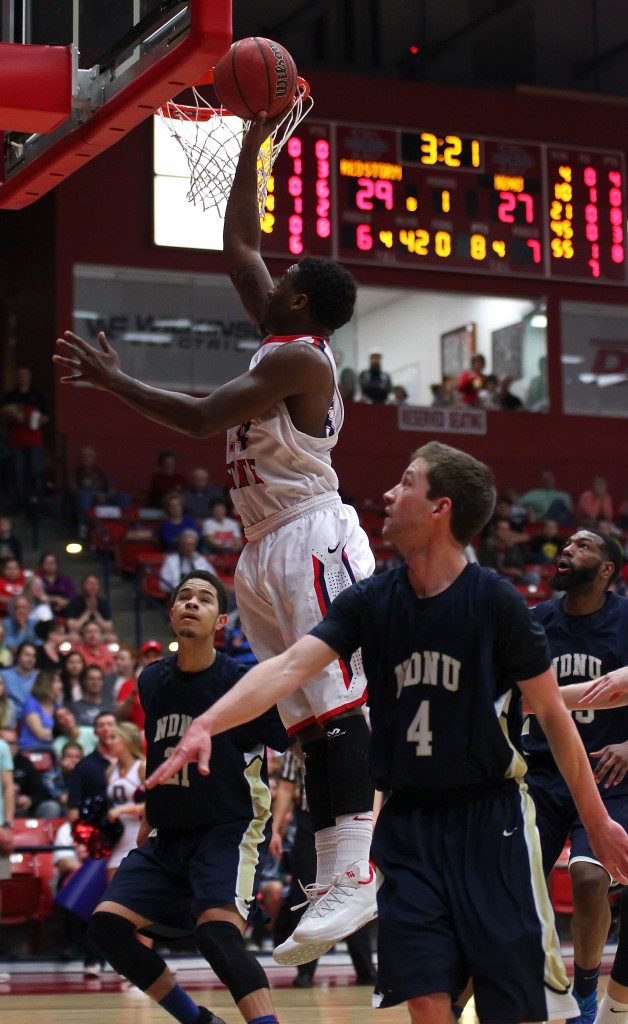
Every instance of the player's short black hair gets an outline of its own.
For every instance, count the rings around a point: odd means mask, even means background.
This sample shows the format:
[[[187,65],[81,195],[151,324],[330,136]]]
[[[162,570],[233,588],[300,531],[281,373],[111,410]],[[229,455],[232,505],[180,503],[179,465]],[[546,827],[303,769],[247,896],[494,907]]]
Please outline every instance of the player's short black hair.
[[[292,281],[295,288],[307,295],[313,319],[332,331],[342,326],[350,320],[354,311],[357,292],[356,280],[340,263],[319,257],[309,256],[300,260],[292,271]]]
[[[438,442],[429,442],[414,453],[413,459],[421,458],[428,464],[427,479],[429,486],[428,499],[447,497],[453,502],[450,525],[452,536],[465,547],[488,521],[493,512],[496,499],[496,492],[492,471],[488,466],[464,452]]]
[[[594,536],[602,553],[603,560],[612,562],[614,567],[613,572],[608,581],[608,587],[617,579],[621,571],[623,564],[623,553],[619,544],[614,538],[598,529],[583,527],[582,530]]]
[[[171,599],[175,601],[179,591],[186,583],[192,579],[201,579],[211,584],[217,593],[219,612],[221,614],[227,614],[229,601],[227,591],[223,582],[214,574],[206,570],[200,569],[193,569],[183,577],[174,591]]]

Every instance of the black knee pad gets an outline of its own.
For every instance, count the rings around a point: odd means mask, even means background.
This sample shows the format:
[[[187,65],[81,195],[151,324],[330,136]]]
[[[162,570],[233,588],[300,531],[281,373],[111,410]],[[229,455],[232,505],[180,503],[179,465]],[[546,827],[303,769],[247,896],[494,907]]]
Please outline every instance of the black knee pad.
[[[334,819],[342,815],[371,812],[373,808],[374,796],[374,787],[370,780],[369,761],[370,731],[362,711],[358,709],[352,714],[338,716],[327,720],[324,725],[327,741],[329,781]]]
[[[166,963],[157,953],[145,946],[137,939],[135,924],[120,915],[98,910],[89,921],[86,936],[89,943],[106,959],[116,972],[126,978],[142,991],[149,989],[166,970]]]
[[[305,770],[304,783],[306,796],[311,817],[312,829],[315,833],[335,825],[335,816],[333,811],[328,768],[328,747],[326,738],[322,737],[302,744],[302,748],[305,761]]]
[[[229,990],[237,1005],[246,996],[262,988],[270,988],[264,971],[253,954],[247,950],[242,936],[236,925],[223,921],[207,921],[197,927],[195,934],[196,943],[200,952],[210,965],[220,980]]]

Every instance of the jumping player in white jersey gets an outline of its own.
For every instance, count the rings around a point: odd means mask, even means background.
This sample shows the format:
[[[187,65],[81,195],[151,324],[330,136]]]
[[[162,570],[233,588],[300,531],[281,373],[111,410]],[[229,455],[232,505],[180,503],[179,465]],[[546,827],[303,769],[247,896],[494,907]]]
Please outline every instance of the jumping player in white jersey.
[[[308,256],[289,268],[275,287],[260,254],[261,233],[257,202],[256,169],[259,149],[273,124],[258,120],[246,134],[225,215],[224,248],[229,274],[248,312],[266,335],[247,372],[202,399],[153,388],[123,374],[116,353],[100,333],[98,350],[68,331],[59,341],[55,361],[70,370],[63,383],[87,382],[112,394],[154,421],[199,438],[227,430],[227,459],[232,501],[244,524],[247,542],[235,573],[236,600],[245,631],[258,661],[279,654],[318,623],[337,592],[372,574],[375,562],[354,510],[341,502],[330,456],[344,417],[329,336],[352,317],[356,292],[355,281],[339,264]],[[369,862],[374,792],[367,771],[369,732],[362,708],[367,696],[359,652],[348,662],[337,660],[281,704],[280,713],[288,732],[298,736],[306,759],[306,791],[316,837],[317,878],[306,890],[310,904],[295,934],[274,952],[279,963],[300,964],[323,954],[339,940],[376,916],[375,877]],[[346,869],[357,885],[346,887]]]

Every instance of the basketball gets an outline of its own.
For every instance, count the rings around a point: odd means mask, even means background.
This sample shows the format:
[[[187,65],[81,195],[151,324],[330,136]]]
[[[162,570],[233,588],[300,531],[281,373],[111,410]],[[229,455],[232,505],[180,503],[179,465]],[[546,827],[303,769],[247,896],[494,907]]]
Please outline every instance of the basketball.
[[[214,86],[219,102],[233,114],[245,120],[254,119],[260,111],[265,110],[268,118],[274,117],[291,106],[297,87],[297,70],[293,59],[285,48],[272,40],[260,37],[249,37],[235,42],[227,53],[217,63],[214,70]]]

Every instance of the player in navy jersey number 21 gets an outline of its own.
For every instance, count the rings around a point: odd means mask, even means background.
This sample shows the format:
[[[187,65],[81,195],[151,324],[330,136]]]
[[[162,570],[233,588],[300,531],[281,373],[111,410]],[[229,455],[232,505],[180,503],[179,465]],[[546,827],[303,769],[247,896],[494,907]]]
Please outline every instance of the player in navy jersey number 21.
[[[525,602],[509,582],[465,559],[462,549],[490,517],[496,496],[489,468],[466,454],[435,442],[420,448],[398,484],[386,494],[383,535],[397,547],[406,564],[344,590],[332,604],[324,620],[285,653],[258,666],[189,728],[171,757],[146,784],[160,783],[190,760],[206,765],[213,737],[300,686],[338,655],[345,658],[360,646],[368,679],[372,731],[371,770],[376,787],[389,794],[376,823],[372,855],[380,872],[377,1005],[386,1006],[407,1002],[413,1024],[451,1024],[453,1000],[471,977],[478,1016],[483,1024],[515,1024],[576,1016],[578,1006],[569,991],[541,863],[533,806],[523,782],[525,764],[515,745],[521,729],[519,691],[534,710],[569,785],[599,860],[620,877],[628,878],[628,837],[604,810],[580,738],[560,696],[543,630],[533,621]]]
[[[70,332],[57,341],[55,361],[71,371],[65,382],[88,382],[112,394],[156,422],[200,438],[227,430],[227,469],[231,484],[231,499],[244,524],[247,542],[235,573],[236,601],[245,632],[258,661],[281,653],[320,621],[333,597],[345,587],[372,574],[375,561],[354,509],[342,503],[330,457],[343,423],[343,408],[329,336],[352,317],[357,289],[351,275],[335,262],[308,256],[291,266],[275,287],[260,253],[261,234],[257,193],[257,163],[260,147],[273,126],[258,120],[246,133],[225,214],[224,252],[229,274],[251,318],[265,336],[247,371],[203,399],[152,388],[122,373],[116,353],[101,333],[97,350]],[[317,879],[305,880],[311,904],[300,921],[298,932],[274,952],[279,963],[300,964],[320,956],[340,939],[370,921],[376,915],[375,878],[369,862],[374,796],[367,769],[369,730],[362,708],[366,698],[366,682],[358,653],[346,662],[337,660],[322,669],[319,677],[284,699],[278,709],[289,733],[299,736],[306,764],[305,786],[316,840]],[[361,884],[348,889],[343,880],[348,867]]]
[[[265,973],[242,939],[249,913],[255,914],[262,868],[270,833],[270,799],[265,746],[283,750],[290,742],[274,707],[248,724],[224,733],[209,776],[198,772],[196,765],[184,766],[179,774],[147,794],[144,822],[138,836],[138,845],[122,862],[87,926],[90,943],[121,973],[182,1024],[225,1024],[221,1019],[196,1004],[178,984],[161,956],[138,941],[137,930],[148,928],[155,934],[194,934],[197,947],[230,992],[247,1024],[277,1024]],[[221,581],[208,571],[194,570],[185,576],[175,593],[170,617],[179,646],[177,654],[148,666],[139,677],[139,696],[146,715],[147,771],[154,771],[165,761],[192,719],[223,696],[247,670],[214,648],[215,632],[226,624],[227,594]]]

